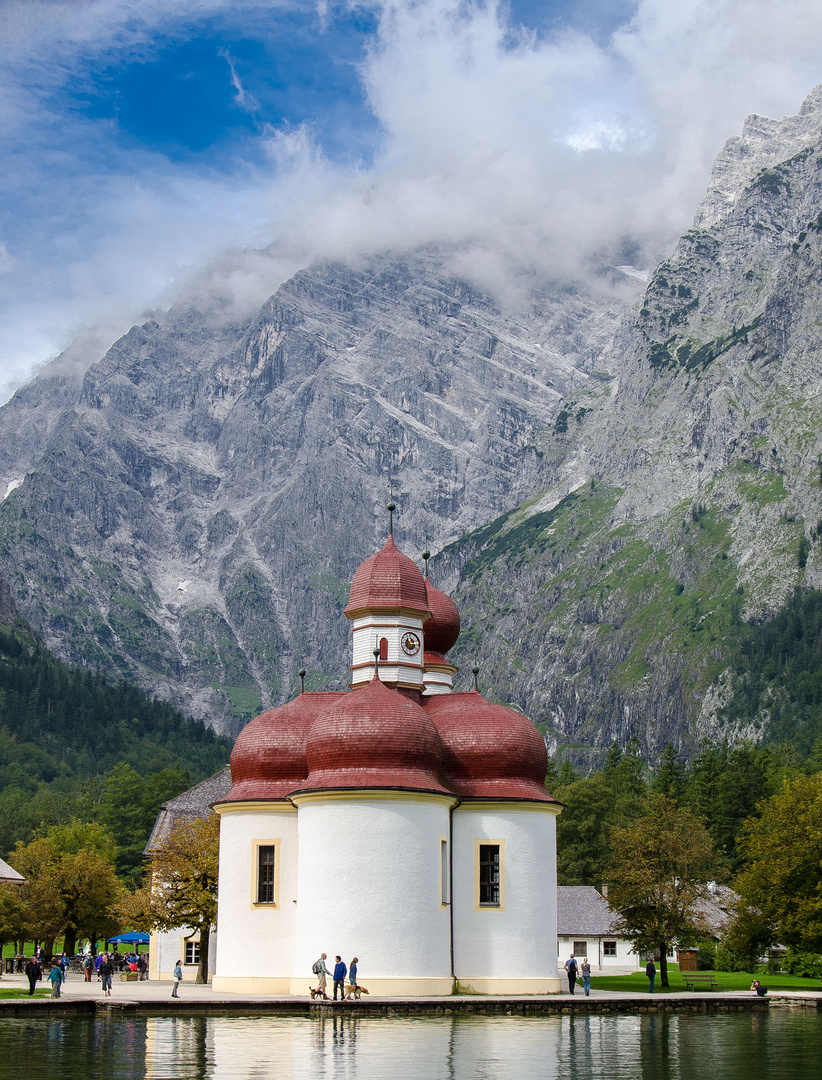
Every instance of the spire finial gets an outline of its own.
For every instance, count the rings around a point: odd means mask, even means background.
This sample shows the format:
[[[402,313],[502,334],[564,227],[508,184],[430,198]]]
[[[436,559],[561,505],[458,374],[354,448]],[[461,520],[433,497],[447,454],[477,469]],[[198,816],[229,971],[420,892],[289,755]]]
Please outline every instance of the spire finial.
[[[375,671],[374,678],[380,681],[379,671],[380,649],[378,644],[373,650],[373,654],[375,662]]]
[[[428,579],[428,563],[431,556],[430,551],[426,548],[422,553],[422,558],[425,564],[424,577]]]
[[[474,681],[474,686],[473,688],[475,692],[478,692],[478,681],[479,667],[475,664],[471,670],[473,675]]]
[[[303,668],[301,668],[298,673],[301,683],[301,688],[300,692],[301,694],[305,692],[305,688],[304,683],[305,682],[306,670]]]
[[[389,481],[389,501],[387,505],[387,508],[389,512],[389,536],[393,536],[393,513],[396,508],[393,498],[393,481]]]

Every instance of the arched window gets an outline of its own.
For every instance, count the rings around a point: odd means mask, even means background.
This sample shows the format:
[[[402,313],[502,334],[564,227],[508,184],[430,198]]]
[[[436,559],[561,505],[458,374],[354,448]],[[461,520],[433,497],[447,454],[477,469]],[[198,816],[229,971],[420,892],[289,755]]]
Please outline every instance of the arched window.
[[[380,661],[387,661],[388,657],[388,643],[387,638],[384,637],[380,639],[379,646],[379,657]]]

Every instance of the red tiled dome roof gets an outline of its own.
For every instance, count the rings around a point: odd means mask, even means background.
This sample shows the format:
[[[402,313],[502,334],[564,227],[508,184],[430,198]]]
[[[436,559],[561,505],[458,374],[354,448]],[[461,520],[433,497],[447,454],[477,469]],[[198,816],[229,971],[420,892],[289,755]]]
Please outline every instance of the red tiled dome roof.
[[[427,602],[432,615],[431,619],[424,624],[425,649],[443,655],[449,651],[457,641],[460,630],[460,616],[456,604],[449,596],[433,586],[426,576],[425,580]]]
[[[308,776],[300,791],[330,789],[377,788],[407,789],[442,793],[446,791],[440,780],[443,750],[436,727],[424,709],[409,697],[387,687],[375,678],[368,685],[355,689],[318,716],[311,728],[307,742]]]
[[[349,602],[344,613],[352,618],[358,613],[364,611],[404,609],[427,616],[429,611],[424,580],[416,564],[399,550],[390,533],[382,549],[365,560],[356,571],[351,586]]]
[[[446,784],[460,797],[522,799],[544,802],[557,802],[544,788],[547,769],[547,751],[539,732],[527,717],[511,709],[489,703],[476,691],[462,693],[440,694],[424,698],[424,705],[439,731],[444,751],[444,776]]]
[[[306,742],[309,730],[317,717],[328,705],[347,695],[341,692],[303,693],[286,704],[266,711],[248,723],[237,738],[230,759],[232,786],[224,801],[231,802],[237,801],[283,799],[292,791],[303,783],[308,772],[306,760]]]

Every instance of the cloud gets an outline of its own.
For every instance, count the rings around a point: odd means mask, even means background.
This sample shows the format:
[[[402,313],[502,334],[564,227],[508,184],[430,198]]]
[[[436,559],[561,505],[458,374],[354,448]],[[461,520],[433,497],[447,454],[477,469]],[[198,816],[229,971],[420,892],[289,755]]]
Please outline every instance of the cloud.
[[[100,323],[113,335],[148,305],[167,304],[178,289],[238,312],[251,310],[286,276],[317,257],[343,257],[428,244],[450,244],[458,267],[500,291],[522,274],[538,271],[569,280],[586,275],[599,258],[625,262],[628,246],[644,266],[661,256],[689,224],[707,182],[712,159],[748,113],[792,114],[821,75],[822,10],[815,0],[678,0],[638,0],[613,34],[614,6],[609,4],[609,33],[584,33],[551,18],[537,29],[513,24],[508,9],[456,0],[387,0],[359,5],[365,27],[360,65],[363,125],[377,121],[378,138],[367,155],[355,140],[349,155],[330,152],[312,123],[262,125],[248,153],[205,166],[178,162],[122,139],[114,122],[81,116],[60,91],[91,69],[145,54],[222,16],[244,21],[247,37],[272,35],[282,18],[316,14],[316,47],[334,51],[334,26],[351,8],[244,0],[6,0],[0,10],[0,110],[4,118],[0,165],[5,207],[0,205],[0,271],[0,310],[5,336],[0,357],[7,378],[20,381],[35,362],[65,343],[79,327]],[[227,46],[224,51],[238,106],[256,115],[258,107]]]

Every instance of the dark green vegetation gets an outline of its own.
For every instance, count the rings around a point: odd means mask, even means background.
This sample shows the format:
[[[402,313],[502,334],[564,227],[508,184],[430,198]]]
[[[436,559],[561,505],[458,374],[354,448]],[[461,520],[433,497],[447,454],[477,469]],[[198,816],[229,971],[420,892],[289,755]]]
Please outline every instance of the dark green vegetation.
[[[40,828],[77,819],[100,822],[114,833],[118,851],[116,863],[119,874],[128,880],[140,871],[144,846],[161,803],[226,765],[232,743],[195,720],[188,719],[166,703],[152,700],[134,687],[58,661],[31,634],[20,619],[15,625],[0,629],[0,855],[7,857],[17,842],[30,840]]]
[[[553,762],[547,786],[567,807],[558,819],[558,882],[563,885],[600,885],[605,882],[612,857],[610,828],[630,824],[643,812],[643,797],[652,792],[674,797],[682,807],[694,813],[705,825],[715,846],[714,877],[723,881],[743,867],[743,859],[737,844],[745,820],[756,814],[759,804],[776,793],[787,776],[813,775],[822,768],[822,743],[803,765],[792,746],[717,745],[705,740],[693,761],[685,765],[668,746],[654,774],[640,757],[636,741],[631,741],[624,752],[615,744],[608,753],[604,767],[581,778],[567,760],[558,766]]]

